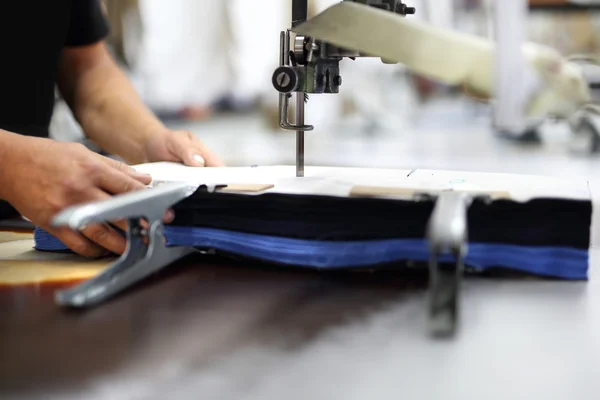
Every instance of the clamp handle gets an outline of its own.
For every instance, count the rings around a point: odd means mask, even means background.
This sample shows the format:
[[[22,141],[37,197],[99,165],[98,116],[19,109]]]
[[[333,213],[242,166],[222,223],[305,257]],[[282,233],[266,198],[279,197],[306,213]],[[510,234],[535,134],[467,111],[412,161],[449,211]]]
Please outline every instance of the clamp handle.
[[[193,252],[194,248],[180,247],[167,247],[164,242],[162,219],[166,210],[178,202],[188,197],[198,190],[199,186],[185,183],[167,183],[151,189],[120,195],[104,201],[69,208],[57,215],[52,222],[55,227],[68,227],[75,230],[79,230],[92,223],[99,223],[127,218],[128,224],[126,252],[109,267],[94,278],[68,289],[59,291],[55,295],[55,302],[60,305],[80,308],[94,306],[121,292],[175,261]],[[147,219],[149,225],[146,237],[140,219]],[[147,244],[143,241],[147,237]]]
[[[456,332],[459,318],[459,301],[460,289],[464,268],[464,258],[467,253],[468,230],[467,211],[473,199],[467,194],[453,191],[444,191],[438,197],[428,225],[427,233],[431,255],[429,265],[430,276],[429,311],[429,328],[432,335],[437,336],[451,336]],[[440,258],[450,256],[454,258],[455,263],[449,267],[440,268]]]

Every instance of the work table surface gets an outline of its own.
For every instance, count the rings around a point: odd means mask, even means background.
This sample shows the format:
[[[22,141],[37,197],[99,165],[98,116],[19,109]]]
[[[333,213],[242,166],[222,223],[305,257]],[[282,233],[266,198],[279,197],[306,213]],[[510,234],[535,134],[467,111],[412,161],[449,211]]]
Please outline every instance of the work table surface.
[[[382,399],[596,399],[600,390],[600,283],[594,277],[593,267],[590,282],[562,282],[517,278],[468,278],[463,286],[460,334],[453,340],[433,340],[426,335],[427,276],[389,272],[320,273],[313,271],[284,269],[194,255],[103,306],[85,312],[61,309],[53,303],[53,293],[60,285],[23,285],[0,288],[0,398],[5,399]],[[597,254],[592,252],[592,265],[597,265]]]

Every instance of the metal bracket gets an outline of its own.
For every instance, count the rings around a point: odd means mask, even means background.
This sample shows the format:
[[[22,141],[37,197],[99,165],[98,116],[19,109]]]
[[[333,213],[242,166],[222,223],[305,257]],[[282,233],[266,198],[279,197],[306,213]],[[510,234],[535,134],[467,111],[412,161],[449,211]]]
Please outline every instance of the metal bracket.
[[[67,227],[75,230],[79,230],[90,224],[127,219],[128,226],[126,251],[119,259],[103,272],[89,280],[66,290],[57,291],[54,301],[61,306],[82,307],[90,307],[106,300],[128,288],[154,273],[183,257],[194,252],[194,248],[182,247],[167,247],[164,240],[162,220],[167,209],[196,192],[200,186],[187,183],[164,183],[154,188],[113,197],[109,200],[70,208],[57,215],[52,222],[54,227]],[[146,233],[141,223],[142,218],[148,222],[148,230]],[[208,187],[207,191],[214,191],[214,187]]]
[[[452,336],[456,332],[458,323],[460,287],[464,270],[464,258],[467,253],[468,230],[467,211],[473,199],[467,194],[453,191],[445,191],[439,195],[429,221],[427,232],[431,257],[429,265],[430,274],[429,311],[429,329],[431,334],[435,336]],[[447,255],[454,256],[455,262],[452,266],[441,268],[440,263],[440,258]]]
[[[279,124],[282,129],[287,130],[296,130],[296,177],[304,177],[304,135],[306,131],[311,131],[315,128],[310,125],[305,125],[305,92],[296,92],[296,118],[295,125],[290,124],[288,120],[288,115],[289,99],[292,91],[296,90],[300,77],[295,69],[290,67],[290,30],[280,32],[280,68],[277,69],[273,77],[273,82],[280,92],[279,97]]]
[[[310,125],[305,125],[303,120],[299,121],[297,120],[295,125],[288,122],[288,110],[289,98],[292,92],[296,91],[298,84],[299,76],[295,70],[290,66],[290,30],[280,32],[280,68],[275,73],[273,77],[273,81],[275,85],[285,91],[280,92],[279,101],[279,124],[282,129],[287,130],[293,130],[301,132],[307,131],[311,131],[315,128]],[[304,104],[305,96],[304,92],[296,92],[297,96],[298,102]],[[289,86],[290,90],[284,90],[285,86]]]

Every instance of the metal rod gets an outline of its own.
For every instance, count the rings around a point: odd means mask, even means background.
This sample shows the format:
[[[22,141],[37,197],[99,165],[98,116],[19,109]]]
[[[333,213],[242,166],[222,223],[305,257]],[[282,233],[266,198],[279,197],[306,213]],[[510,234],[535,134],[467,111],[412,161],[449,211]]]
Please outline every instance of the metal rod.
[[[308,0],[292,0],[292,28],[304,22],[308,19]],[[304,131],[299,129],[296,133],[296,177],[304,177]],[[304,127],[305,111],[305,95],[302,91],[296,94],[296,125],[299,127]],[[289,46],[289,30],[286,39],[288,46]],[[289,54],[289,47],[285,51]]]
[[[286,30],[285,35],[283,46],[283,50],[284,56],[283,54],[284,65],[289,65],[290,63],[290,53],[289,55],[290,49],[290,30]]]
[[[279,116],[280,120],[279,123],[280,127],[285,129],[287,125],[288,115],[287,99],[286,94],[280,93],[279,96]],[[288,59],[287,50],[287,46],[289,31],[282,31],[280,35],[280,65],[283,66],[287,65],[287,57]]]
[[[282,31],[280,34],[280,66],[284,66],[286,61],[286,53],[285,49],[286,49],[285,43],[286,39],[286,32]]]
[[[296,177],[304,177],[304,131],[300,130],[296,132]],[[296,126],[304,126],[305,102],[304,104],[305,97],[305,93],[299,92],[296,99],[297,103],[296,108]]]

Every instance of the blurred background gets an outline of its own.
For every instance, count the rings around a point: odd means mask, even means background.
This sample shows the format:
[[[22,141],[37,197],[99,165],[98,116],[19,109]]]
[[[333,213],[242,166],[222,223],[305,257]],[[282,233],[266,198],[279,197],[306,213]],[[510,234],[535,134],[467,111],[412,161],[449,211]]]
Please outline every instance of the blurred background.
[[[218,153],[229,166],[291,164],[295,163],[295,134],[277,127],[277,94],[270,81],[279,59],[279,32],[290,27],[291,0],[104,0],[112,28],[109,44],[112,52],[134,83],[146,103],[171,127],[192,131]],[[340,95],[312,95],[306,107],[306,123],[316,126],[306,137],[306,164],[310,165],[408,168],[436,168],[567,176],[600,177],[600,154],[593,150],[589,138],[576,137],[564,123],[547,121],[536,132],[519,135],[501,135],[494,127],[492,105],[468,97],[456,88],[448,87],[413,74],[400,65],[385,65],[377,58],[341,62],[343,83]],[[597,55],[600,51],[600,10],[595,1],[574,5],[562,0],[529,0],[529,12],[523,26],[528,40],[552,46],[564,55],[580,54]],[[497,32],[493,0],[406,0],[418,10],[412,18],[479,36],[494,38]],[[58,100],[51,131],[55,139],[84,141],[83,136],[64,103]],[[334,4],[337,0],[313,0],[310,7],[313,15]],[[508,29],[516,21],[498,22]]]

